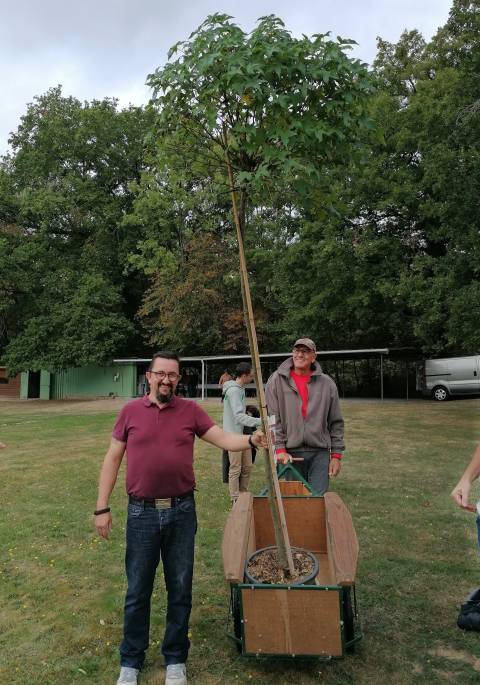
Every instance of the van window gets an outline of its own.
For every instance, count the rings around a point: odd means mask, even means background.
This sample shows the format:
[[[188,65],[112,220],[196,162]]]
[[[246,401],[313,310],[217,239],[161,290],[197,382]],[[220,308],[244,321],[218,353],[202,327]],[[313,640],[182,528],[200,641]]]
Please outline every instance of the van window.
[[[459,374],[463,376],[472,376],[475,369],[475,357],[465,357],[463,358],[455,358],[449,359],[448,364],[449,369],[450,373],[455,375]]]

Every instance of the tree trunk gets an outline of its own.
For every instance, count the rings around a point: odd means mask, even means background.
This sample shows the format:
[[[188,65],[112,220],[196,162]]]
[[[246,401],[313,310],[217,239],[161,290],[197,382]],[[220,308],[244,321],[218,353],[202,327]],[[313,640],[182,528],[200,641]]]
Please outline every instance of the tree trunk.
[[[294,569],[291,549],[277,474],[274,453],[274,447],[268,422],[268,418],[258,346],[245,257],[242,231],[245,227],[245,196],[242,201],[243,217],[240,217],[238,210],[234,182],[233,172],[228,153],[226,132],[224,128],[225,146],[225,151],[232,203],[232,207],[237,235],[239,252],[243,307],[259,400],[262,428],[267,438],[267,448],[264,452],[266,470],[268,494],[278,552],[279,565],[293,574]]]

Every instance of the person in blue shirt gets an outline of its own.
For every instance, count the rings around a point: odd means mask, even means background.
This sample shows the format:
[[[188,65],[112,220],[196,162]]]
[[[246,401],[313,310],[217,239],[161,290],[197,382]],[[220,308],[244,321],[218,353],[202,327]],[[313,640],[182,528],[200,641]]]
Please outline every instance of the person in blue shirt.
[[[261,424],[261,419],[246,414],[245,386],[252,382],[253,378],[251,362],[240,362],[236,368],[235,373],[235,380],[225,381],[222,387],[223,409],[223,429],[229,432],[242,434],[244,427],[258,428]],[[236,501],[240,492],[248,490],[252,466],[252,456],[251,449],[247,449],[240,452],[229,452],[229,492],[232,504]]]

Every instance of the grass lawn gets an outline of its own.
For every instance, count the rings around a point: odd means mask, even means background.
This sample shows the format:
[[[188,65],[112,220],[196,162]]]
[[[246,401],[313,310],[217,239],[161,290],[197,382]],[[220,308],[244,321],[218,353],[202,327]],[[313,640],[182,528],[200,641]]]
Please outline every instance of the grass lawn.
[[[364,637],[355,654],[337,662],[263,662],[242,658],[224,634],[228,596],[222,573],[220,549],[223,528],[229,506],[226,486],[221,483],[220,453],[198,440],[196,454],[198,531],[188,682],[198,685],[231,684],[273,685],[323,683],[327,685],[478,683],[480,679],[480,634],[466,634],[455,627],[458,605],[471,588],[480,585],[479,561],[475,547],[475,516],[456,509],[448,495],[480,439],[480,399],[437,404],[427,401],[346,401],[342,403],[346,420],[348,451],[341,475],[333,485],[351,510],[361,546],[357,587]],[[0,452],[0,490],[2,506],[0,525],[0,684],[33,685],[113,684],[116,679],[125,585],[123,567],[125,500],[122,472],[112,499],[114,529],[110,542],[102,541],[94,535],[91,514],[95,504],[97,476],[116,413],[108,403],[0,402],[0,438],[8,447]],[[159,573],[153,601],[151,643],[141,685],[163,685],[164,671],[160,652],[165,606],[163,579]],[[251,489],[256,492],[264,485],[262,464],[257,465]],[[213,402],[206,407],[217,422],[220,418],[220,405]]]

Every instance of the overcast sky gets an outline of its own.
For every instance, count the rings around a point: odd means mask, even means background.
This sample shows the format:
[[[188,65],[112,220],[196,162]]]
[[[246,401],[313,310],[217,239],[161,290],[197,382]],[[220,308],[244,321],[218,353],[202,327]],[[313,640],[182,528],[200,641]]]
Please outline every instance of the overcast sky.
[[[447,19],[452,0],[236,0],[75,0],[0,0],[0,82],[2,86],[2,105],[0,109],[0,154],[6,151],[9,132],[16,130],[27,103],[35,96],[58,84],[62,84],[64,94],[73,95],[82,100],[111,96],[118,97],[122,105],[145,103],[150,93],[144,84],[147,74],[166,61],[167,49],[177,41],[185,39],[211,12],[229,13],[244,30],[250,30],[259,16],[273,13],[282,18],[288,29],[297,35],[332,31],[333,36],[339,35],[358,41],[353,54],[370,63],[375,56],[376,36],[396,42],[404,29],[419,29],[428,40]]]

